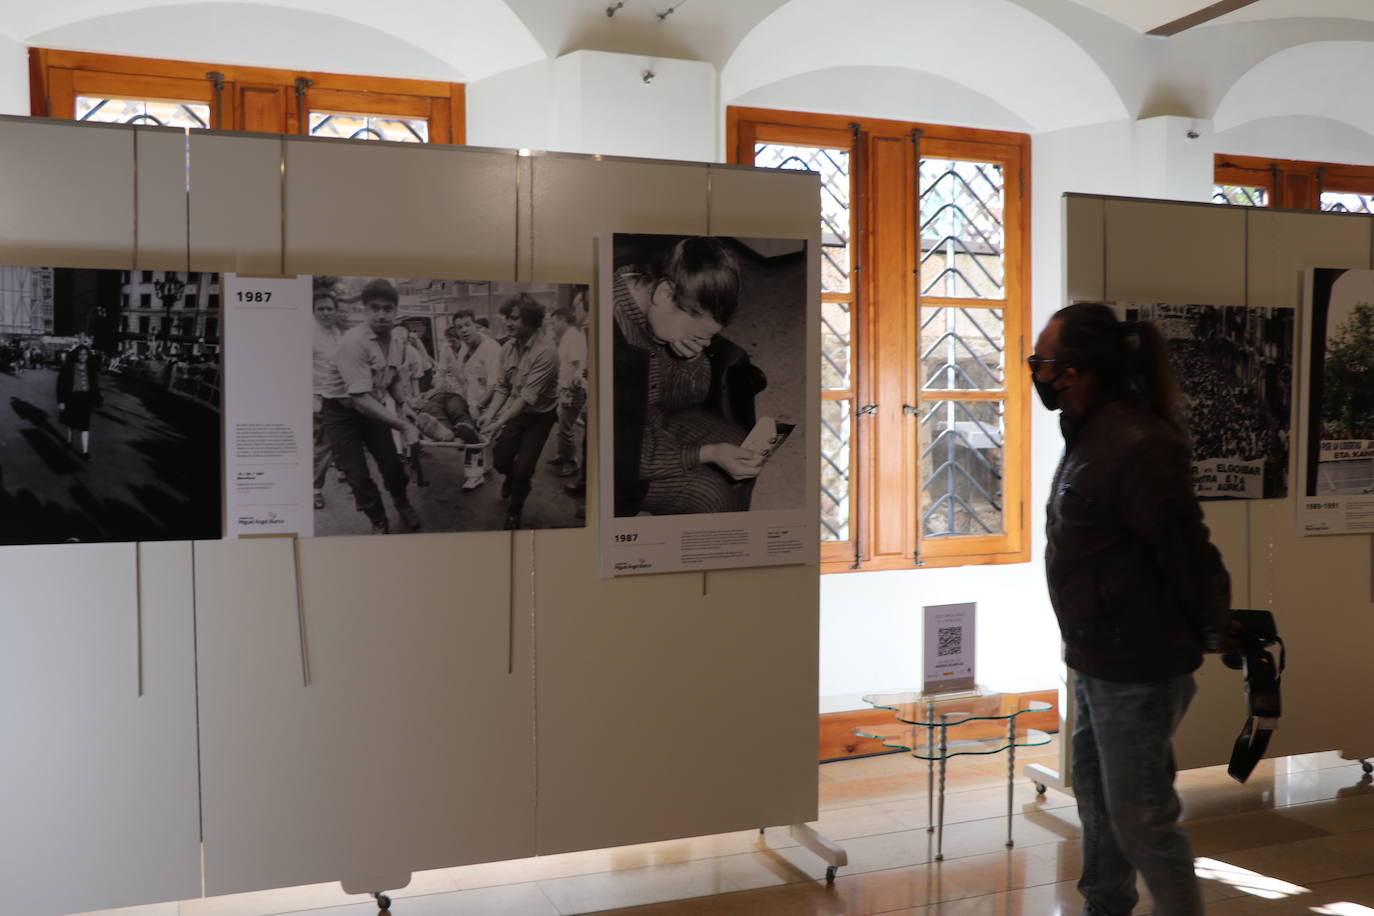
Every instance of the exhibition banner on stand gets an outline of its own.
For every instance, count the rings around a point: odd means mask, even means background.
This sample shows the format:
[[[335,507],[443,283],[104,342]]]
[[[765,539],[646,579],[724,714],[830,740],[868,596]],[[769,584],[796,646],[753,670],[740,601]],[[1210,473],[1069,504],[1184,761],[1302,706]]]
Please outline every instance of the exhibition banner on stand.
[[[264,278],[227,276],[228,329],[244,355],[229,366],[226,400],[230,441],[228,491],[232,536],[287,534],[315,536],[573,527],[585,526],[586,286],[575,285],[331,275]]]
[[[807,426],[806,400],[815,383],[807,347],[809,304],[820,296],[809,284],[806,240],[617,234],[599,244],[600,460],[601,575],[605,576],[801,563],[815,560],[816,507],[808,504],[807,457],[818,433]]]
[[[1299,535],[1374,533],[1374,425],[1374,388],[1369,367],[1374,364],[1374,270],[1321,269],[1310,270],[1305,277],[1304,335],[1306,396],[1300,401],[1299,433],[1300,453],[1297,523]]]

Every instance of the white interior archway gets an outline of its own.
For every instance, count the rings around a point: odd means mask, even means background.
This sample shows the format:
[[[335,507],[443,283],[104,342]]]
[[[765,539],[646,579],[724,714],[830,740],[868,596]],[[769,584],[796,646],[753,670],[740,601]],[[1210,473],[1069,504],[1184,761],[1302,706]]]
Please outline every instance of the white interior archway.
[[[792,0],[757,25],[738,46],[721,73],[721,99],[729,104],[761,87],[813,71],[854,65],[860,58],[868,66],[901,68],[936,74],[998,104],[1038,131],[1125,119],[1130,114],[1108,76],[1082,48],[1062,32],[1020,6],[1005,0],[970,0],[955,5],[937,0],[866,0],[862,16],[840,11],[828,0]]]
[[[265,60],[247,60],[257,43],[292,49],[290,68],[303,69],[302,57],[334,60],[325,70],[438,77],[435,66],[449,74],[441,78],[473,80],[545,57],[543,51],[525,26],[503,0],[391,0],[385,4],[361,0],[277,0],[271,3],[186,3],[181,0],[47,0],[43,3],[12,4],[0,16],[0,28],[22,43],[52,45],[99,52],[130,53],[144,43],[161,50],[153,56],[269,63]],[[409,71],[401,68],[406,45],[425,55]],[[347,55],[360,45],[357,67],[346,67]],[[346,40],[348,50],[341,53],[330,45],[336,38]],[[254,36],[254,41],[242,41],[242,33]],[[371,54],[380,62],[368,64]]]

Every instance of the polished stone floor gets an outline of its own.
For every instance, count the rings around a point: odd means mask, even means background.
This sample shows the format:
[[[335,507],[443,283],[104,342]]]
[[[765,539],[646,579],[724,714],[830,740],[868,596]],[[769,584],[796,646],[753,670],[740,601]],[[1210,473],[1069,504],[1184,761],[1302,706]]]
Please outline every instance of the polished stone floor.
[[[1049,916],[1078,914],[1081,903],[1074,886],[1081,866],[1077,817],[1071,797],[1053,790],[1038,798],[1029,780],[1018,776],[1013,799],[1015,847],[1006,849],[1006,758],[960,758],[950,766],[943,862],[933,862],[934,840],[926,830],[927,802],[924,764],[895,754],[821,765],[819,831],[846,847],[850,860],[831,888],[824,885],[825,864],[791,840],[784,828],[755,831],[417,873],[408,887],[391,893],[395,916],[563,916],[606,911],[637,916],[822,916]],[[1374,916],[1374,786],[1359,764],[1331,752],[1263,762],[1245,786],[1236,785],[1220,767],[1184,772],[1178,781],[1209,915],[1312,914],[1319,916]],[[337,883],[105,912],[131,916],[244,916],[304,912],[316,916],[369,916],[378,910],[368,897],[343,895]],[[1019,754],[1017,763],[1057,764],[1057,745]],[[1150,913],[1149,895],[1143,895],[1137,914]]]

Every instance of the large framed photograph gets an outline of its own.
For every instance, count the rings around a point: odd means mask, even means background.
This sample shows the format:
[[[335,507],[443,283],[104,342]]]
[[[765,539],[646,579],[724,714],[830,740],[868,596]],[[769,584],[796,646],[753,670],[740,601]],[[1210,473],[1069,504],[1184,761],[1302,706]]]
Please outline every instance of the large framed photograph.
[[[236,533],[292,533],[318,536],[576,527],[585,526],[586,335],[586,286],[393,277],[315,275],[290,278],[234,278],[231,302],[242,335],[269,343],[288,337],[292,356],[278,383],[267,383],[261,358],[244,378],[234,375],[230,415],[238,464],[233,483]],[[281,448],[244,450],[245,437],[282,443]],[[272,397],[268,387],[294,393],[286,399]]]
[[[0,382],[8,408],[0,425],[0,544],[206,539],[221,536],[220,335],[219,275],[213,273],[0,266]]]
[[[806,411],[814,380],[807,344],[815,293],[807,241],[794,239],[618,234],[600,244],[600,464],[602,574],[606,576],[803,562],[814,559],[816,514],[807,484],[808,453],[815,441]]]
[[[1179,380],[1193,443],[1194,490],[1201,499],[1270,499],[1287,497],[1293,381],[1294,309],[1133,302],[1113,304],[1122,319],[1152,321],[1165,337],[1175,377]]]
[[[1300,402],[1301,460],[1299,470],[1298,530],[1300,535],[1367,533],[1374,531],[1374,372],[1369,371],[1374,364],[1374,270],[1311,269],[1305,277],[1304,338],[1305,342],[1304,395]]]

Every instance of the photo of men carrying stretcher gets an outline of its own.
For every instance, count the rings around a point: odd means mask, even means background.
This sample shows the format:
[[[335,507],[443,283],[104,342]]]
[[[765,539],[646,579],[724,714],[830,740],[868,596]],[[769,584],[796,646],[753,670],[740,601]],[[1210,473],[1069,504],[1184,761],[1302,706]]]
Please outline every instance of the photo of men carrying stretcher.
[[[315,534],[336,535],[584,527],[586,490],[587,288],[581,285],[451,281],[434,279],[314,276],[312,289],[314,486]]]

